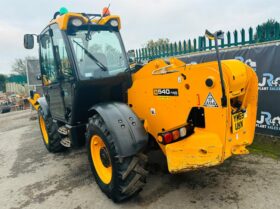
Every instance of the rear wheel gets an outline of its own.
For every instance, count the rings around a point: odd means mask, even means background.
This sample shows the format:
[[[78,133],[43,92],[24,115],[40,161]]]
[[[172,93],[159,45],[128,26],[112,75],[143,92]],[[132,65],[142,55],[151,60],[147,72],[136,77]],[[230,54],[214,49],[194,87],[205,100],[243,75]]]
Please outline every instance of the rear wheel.
[[[39,108],[38,113],[39,124],[42,135],[43,141],[48,151],[53,153],[60,152],[66,150],[66,148],[65,147],[61,145],[60,140],[61,142],[61,137],[57,130],[57,126],[53,121],[52,117],[49,115],[45,117],[44,118],[43,112],[41,108]]]
[[[92,172],[95,177],[97,183],[103,192],[110,198],[115,202],[119,202],[126,199],[135,194],[141,191],[146,181],[146,177],[148,173],[145,169],[147,158],[144,154],[139,154],[135,156],[128,157],[120,159],[115,146],[115,142],[107,128],[105,123],[99,115],[94,115],[89,121],[87,132],[87,144],[88,156]]]

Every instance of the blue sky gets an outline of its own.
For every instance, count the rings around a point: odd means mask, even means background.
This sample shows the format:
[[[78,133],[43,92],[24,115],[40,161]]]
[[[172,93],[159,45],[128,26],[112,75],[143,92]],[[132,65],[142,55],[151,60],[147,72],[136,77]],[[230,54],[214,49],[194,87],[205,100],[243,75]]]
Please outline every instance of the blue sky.
[[[121,16],[122,24],[122,35],[127,50],[140,47],[146,42],[151,39],[168,38],[172,41],[176,41],[191,38],[195,38],[204,33],[205,29],[212,31],[221,29],[225,31],[250,27],[254,27],[270,18],[280,21],[280,0],[237,0],[233,1],[211,0],[143,0],[105,0],[101,1],[91,0],[69,0],[65,1],[59,0],[2,0],[0,10],[0,73],[11,73],[11,65],[16,58],[23,58],[26,56],[37,56],[37,50],[30,51],[23,48],[23,35],[26,33],[39,33],[52,17],[55,11],[63,6],[67,7],[69,11],[78,12],[99,13],[103,7],[111,3],[111,13],[116,14]]]

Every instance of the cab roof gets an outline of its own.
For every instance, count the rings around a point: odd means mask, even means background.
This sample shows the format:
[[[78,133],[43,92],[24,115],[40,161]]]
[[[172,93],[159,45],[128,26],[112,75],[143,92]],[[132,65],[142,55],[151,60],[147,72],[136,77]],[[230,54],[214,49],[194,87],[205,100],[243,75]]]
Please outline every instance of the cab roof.
[[[98,15],[92,14],[94,15],[81,13],[68,12],[68,13],[61,15],[56,15],[55,19],[51,20],[48,26],[56,23],[60,29],[61,30],[67,30],[68,25],[69,21],[75,18],[80,18],[78,19],[82,20],[83,24],[87,24],[88,23],[88,19],[87,16],[95,17],[90,21],[94,24],[100,25],[104,25],[108,23],[111,20],[117,20],[118,22],[118,27],[119,31],[121,28],[121,24],[120,17],[116,15],[110,15],[104,16]]]

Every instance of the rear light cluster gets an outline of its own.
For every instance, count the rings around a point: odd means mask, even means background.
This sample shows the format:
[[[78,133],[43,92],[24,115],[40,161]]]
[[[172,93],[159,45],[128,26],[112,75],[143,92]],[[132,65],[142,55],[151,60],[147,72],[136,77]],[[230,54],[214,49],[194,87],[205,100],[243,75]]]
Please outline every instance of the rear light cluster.
[[[188,134],[188,127],[181,127],[181,128],[166,132],[159,134],[158,139],[159,142],[163,144],[168,144],[172,142],[174,142],[180,139],[185,138]]]

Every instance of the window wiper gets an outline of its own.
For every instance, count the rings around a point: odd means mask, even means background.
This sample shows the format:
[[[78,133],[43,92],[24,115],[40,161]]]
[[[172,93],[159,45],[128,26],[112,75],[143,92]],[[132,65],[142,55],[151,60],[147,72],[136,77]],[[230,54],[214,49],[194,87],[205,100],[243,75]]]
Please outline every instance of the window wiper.
[[[84,47],[79,43],[77,41],[73,40],[73,42],[75,42],[78,46],[84,50],[85,54],[95,62],[102,70],[102,71],[106,71],[109,69],[103,64],[92,54]]]

